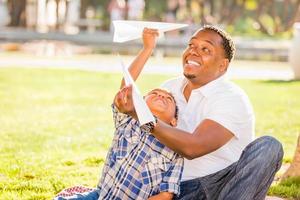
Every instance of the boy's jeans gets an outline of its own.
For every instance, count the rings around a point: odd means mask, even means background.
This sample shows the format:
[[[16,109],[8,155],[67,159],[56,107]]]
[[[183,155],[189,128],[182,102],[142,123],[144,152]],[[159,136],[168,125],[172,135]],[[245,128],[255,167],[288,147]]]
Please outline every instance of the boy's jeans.
[[[250,200],[261,200],[265,199],[266,194],[274,178],[275,174],[280,168],[283,156],[282,145],[275,139],[269,136],[265,136],[255,140],[246,147],[239,160],[223,170],[207,176],[182,182],[180,186],[181,189],[180,196],[175,198],[177,200]]]

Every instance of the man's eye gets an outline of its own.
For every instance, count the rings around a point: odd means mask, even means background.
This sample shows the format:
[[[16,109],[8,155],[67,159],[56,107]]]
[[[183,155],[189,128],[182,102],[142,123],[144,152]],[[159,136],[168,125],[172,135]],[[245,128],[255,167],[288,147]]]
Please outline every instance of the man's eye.
[[[208,53],[210,52],[208,48],[204,47],[202,49],[203,52]]]

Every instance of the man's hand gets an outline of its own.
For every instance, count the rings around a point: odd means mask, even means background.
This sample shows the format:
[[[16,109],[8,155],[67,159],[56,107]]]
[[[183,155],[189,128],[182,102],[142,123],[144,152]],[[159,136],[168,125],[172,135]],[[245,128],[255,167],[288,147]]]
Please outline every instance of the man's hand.
[[[156,29],[144,28],[142,37],[143,39],[143,41],[144,49],[153,50],[155,48],[156,44],[156,37],[160,36],[159,35],[158,30]]]
[[[133,104],[132,93],[132,85],[128,86],[126,86],[121,89],[116,95],[114,101],[115,104],[118,110],[123,113],[127,114],[135,118],[136,120],[136,114],[135,109]]]

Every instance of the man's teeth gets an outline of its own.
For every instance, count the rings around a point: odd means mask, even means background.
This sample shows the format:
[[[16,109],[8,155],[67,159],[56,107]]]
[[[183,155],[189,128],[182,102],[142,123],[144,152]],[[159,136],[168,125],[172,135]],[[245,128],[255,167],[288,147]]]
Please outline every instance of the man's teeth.
[[[190,64],[198,66],[200,66],[200,64],[194,61],[188,60],[187,63]]]

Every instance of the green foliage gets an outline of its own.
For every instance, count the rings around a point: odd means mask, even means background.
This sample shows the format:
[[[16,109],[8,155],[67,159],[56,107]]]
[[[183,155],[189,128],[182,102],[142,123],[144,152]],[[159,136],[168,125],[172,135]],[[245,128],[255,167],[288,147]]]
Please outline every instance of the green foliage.
[[[257,9],[258,5],[258,2],[255,0],[246,0],[245,2],[245,6],[247,10],[253,10]]]
[[[0,75],[0,180],[0,199],[50,199],[58,192],[64,188],[80,184],[91,187],[96,186],[107,151],[111,143],[113,131],[114,131],[110,106],[115,93],[119,87],[121,75],[111,73],[99,73],[73,70],[28,69],[18,68],[0,68]],[[260,135],[270,134],[276,137],[283,143],[285,154],[285,161],[289,161],[293,155],[297,135],[300,131],[300,98],[299,94],[300,82],[260,81],[240,80],[236,82],[247,91],[253,103],[256,114],[257,122],[256,132]],[[137,82],[143,93],[159,85],[170,76],[152,75],[144,75]],[[294,195],[299,184],[295,186],[286,184],[271,189],[272,194]]]
[[[145,6],[144,19],[146,19],[154,21],[154,20],[159,21],[163,19],[167,11],[167,7],[166,0],[153,0],[149,1],[145,1]]]

